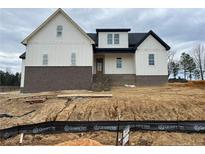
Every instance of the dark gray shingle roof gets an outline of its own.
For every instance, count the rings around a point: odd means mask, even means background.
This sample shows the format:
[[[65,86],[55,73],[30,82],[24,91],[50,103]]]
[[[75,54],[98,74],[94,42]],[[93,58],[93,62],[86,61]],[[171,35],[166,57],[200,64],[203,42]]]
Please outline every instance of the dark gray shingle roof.
[[[24,59],[26,58],[26,52],[25,52],[19,56],[19,58]]]
[[[147,33],[128,33],[129,45],[136,45],[139,41],[143,39],[143,36],[144,38]]]
[[[171,49],[170,48],[161,38],[159,38],[152,30],[147,33],[128,33],[129,45],[129,47],[133,47],[137,48],[149,35],[151,35],[161,43],[166,49],[167,50]],[[97,33],[87,33],[90,38],[93,39],[94,43],[95,41],[95,46],[99,45],[98,44],[98,40]]]
[[[87,33],[87,34],[95,43],[96,46],[98,43],[98,38],[96,33]]]
[[[131,30],[130,28],[101,28],[103,29],[100,28],[98,29],[96,29],[97,34],[99,32],[127,32]]]
[[[143,37],[146,37],[144,36],[148,33],[128,33],[129,45],[132,46],[136,45]],[[92,41],[94,41],[96,46],[98,44],[98,40],[97,33],[87,33],[90,38],[94,40]]]

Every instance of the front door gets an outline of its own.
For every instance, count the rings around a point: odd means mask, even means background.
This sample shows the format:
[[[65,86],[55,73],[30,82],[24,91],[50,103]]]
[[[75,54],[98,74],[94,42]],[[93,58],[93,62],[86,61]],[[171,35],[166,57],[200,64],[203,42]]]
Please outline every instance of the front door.
[[[103,58],[96,58],[96,74],[103,74]]]

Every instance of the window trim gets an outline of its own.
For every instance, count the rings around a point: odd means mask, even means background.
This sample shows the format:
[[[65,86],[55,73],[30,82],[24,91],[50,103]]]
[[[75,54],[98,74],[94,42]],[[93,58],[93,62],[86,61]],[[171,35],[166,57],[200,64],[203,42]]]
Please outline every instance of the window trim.
[[[71,54],[71,66],[76,66],[76,54],[77,53],[73,52]]]
[[[42,64],[43,66],[47,66],[48,64],[48,54],[43,54],[42,59]]]
[[[148,62],[149,66],[154,66],[155,64],[155,54],[148,54]]]
[[[117,58],[116,59],[116,68],[118,69],[122,68],[122,59],[123,58],[119,57]]]
[[[120,36],[117,32],[115,35],[114,33],[114,44],[121,44],[120,43]],[[116,37],[117,36],[119,37]],[[116,42],[117,40],[117,43]]]
[[[108,33],[107,36],[107,43],[108,45],[112,45],[113,43],[113,34],[112,33]],[[109,36],[110,36],[110,37],[109,38]]]
[[[57,25],[56,32],[56,36],[58,37],[62,37],[63,33],[63,26],[61,25]],[[60,30],[59,28],[60,26]],[[60,34],[60,35],[59,36],[59,34]]]

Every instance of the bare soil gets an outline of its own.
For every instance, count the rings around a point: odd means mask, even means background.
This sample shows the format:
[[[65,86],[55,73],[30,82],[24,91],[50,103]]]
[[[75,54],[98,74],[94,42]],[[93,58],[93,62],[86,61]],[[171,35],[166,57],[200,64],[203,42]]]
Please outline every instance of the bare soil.
[[[84,91],[71,91],[49,92],[29,94],[21,94],[17,92],[0,93],[0,113],[6,113],[17,117],[9,118],[0,118],[0,129],[6,128],[23,124],[29,124],[56,120],[61,121],[86,120],[90,121],[95,120],[117,120],[119,112],[121,116],[120,120],[205,120],[205,81],[194,81],[196,82],[166,84],[166,86],[158,87],[137,87],[133,88],[125,87],[113,87],[111,91],[113,98],[76,98],[72,99],[60,98],[56,98],[56,94],[81,93],[94,93],[96,92]],[[131,136],[131,141],[130,145],[205,145],[205,138],[204,134],[188,134],[178,133],[156,132],[133,132]],[[80,138],[79,134],[69,134],[38,135],[26,135],[29,141],[24,143],[32,145],[54,145],[62,142]],[[105,145],[115,145],[115,133],[107,132],[93,132],[91,133],[85,133],[82,137],[93,139]],[[1,142],[1,145],[13,145],[19,143],[19,136]],[[42,99],[46,101],[37,103],[27,103],[33,99]],[[19,116],[34,110],[36,111],[21,117]],[[38,136],[42,138],[38,140]]]
[[[105,145],[115,145],[116,143],[116,133],[112,132],[102,131],[98,132],[80,133],[63,133],[59,134],[31,135],[25,135],[23,141],[22,145],[75,145],[95,145],[99,146],[100,144]],[[205,144],[205,134],[194,134],[163,132],[131,132],[130,135],[129,145],[132,146],[159,146],[159,145],[163,146],[167,145],[172,146],[180,145],[201,146],[199,145],[204,146]],[[0,141],[0,145],[19,145],[20,135],[15,136],[15,137]],[[92,141],[88,140],[86,139],[91,139]]]

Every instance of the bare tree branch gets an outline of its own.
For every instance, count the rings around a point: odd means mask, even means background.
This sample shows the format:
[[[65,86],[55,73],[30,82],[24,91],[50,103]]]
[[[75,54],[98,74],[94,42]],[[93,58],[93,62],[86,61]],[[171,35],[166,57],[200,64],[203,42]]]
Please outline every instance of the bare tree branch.
[[[192,53],[194,60],[196,64],[197,69],[199,69],[201,79],[204,80],[205,63],[205,48],[203,44],[199,44],[192,50],[191,54]]]

